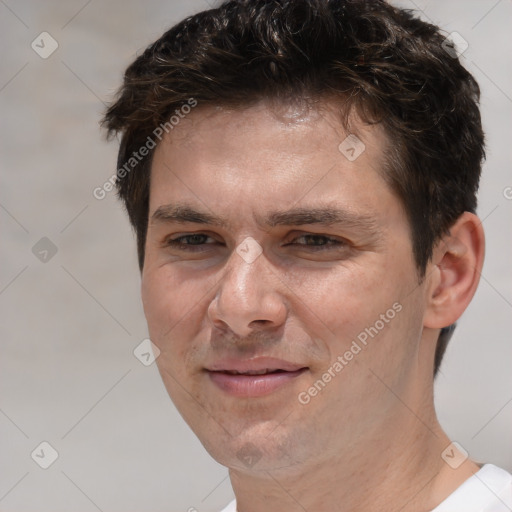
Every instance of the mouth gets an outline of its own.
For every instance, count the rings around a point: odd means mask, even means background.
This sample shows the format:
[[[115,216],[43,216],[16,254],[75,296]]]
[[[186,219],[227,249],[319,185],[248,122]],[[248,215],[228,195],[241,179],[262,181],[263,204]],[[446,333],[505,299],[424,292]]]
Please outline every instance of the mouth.
[[[309,369],[305,366],[281,360],[266,358],[258,358],[251,360],[225,360],[216,363],[206,370],[212,383],[218,388],[229,395],[244,398],[264,396],[274,392],[290,383]]]
[[[287,372],[286,370],[278,369],[272,369],[266,368],[268,369],[247,371],[243,372],[235,370],[225,370],[220,372],[225,373],[229,375],[245,375],[249,376],[254,375],[264,375],[272,373],[280,373]]]

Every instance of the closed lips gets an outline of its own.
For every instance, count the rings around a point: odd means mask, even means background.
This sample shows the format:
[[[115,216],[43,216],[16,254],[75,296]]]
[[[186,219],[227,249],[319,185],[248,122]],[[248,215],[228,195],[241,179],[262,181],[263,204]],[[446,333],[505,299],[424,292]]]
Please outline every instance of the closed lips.
[[[268,357],[261,357],[250,360],[232,359],[225,359],[214,364],[206,369],[212,382],[220,390],[228,395],[245,399],[261,397],[271,394],[288,385],[309,368],[302,365]]]
[[[214,362],[206,367],[205,369],[211,372],[220,372],[232,374],[259,375],[278,372],[295,372],[307,368],[306,365],[294,363],[288,361],[270,357],[258,357],[253,359],[240,359],[228,358]]]
[[[276,369],[270,369],[266,368],[268,369],[256,370],[245,371],[241,372],[236,370],[222,370],[219,372],[233,375],[263,375],[271,373],[278,373],[287,372],[290,370]],[[302,368],[300,369],[304,369],[306,368]],[[299,370],[295,370],[293,371],[297,371]]]

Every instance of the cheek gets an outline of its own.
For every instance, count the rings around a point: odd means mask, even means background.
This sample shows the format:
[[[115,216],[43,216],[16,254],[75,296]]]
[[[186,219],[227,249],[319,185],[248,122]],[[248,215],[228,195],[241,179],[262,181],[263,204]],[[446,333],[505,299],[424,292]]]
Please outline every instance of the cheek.
[[[170,351],[175,355],[184,351],[182,345],[186,345],[186,341],[192,339],[195,331],[199,329],[201,322],[199,318],[205,293],[210,287],[207,283],[181,277],[181,273],[169,272],[166,267],[145,270],[142,278],[141,293],[144,311],[151,339],[163,353]]]
[[[190,396],[194,395],[200,399],[189,377],[197,371],[197,361],[204,358],[205,347],[201,346],[199,333],[204,315],[202,310],[205,292],[210,288],[192,279],[181,279],[179,273],[171,273],[166,266],[154,269],[148,269],[143,274],[141,292],[145,316],[147,321],[150,338],[160,351],[156,362],[166,388],[169,395],[180,411],[185,411],[190,408]]]
[[[395,283],[399,282],[390,278],[389,270],[385,270],[382,261],[372,261],[378,258],[372,255],[359,264],[354,263],[320,271],[294,271],[282,277],[292,292],[290,299],[294,305],[294,313],[303,323],[306,330],[315,325],[315,335],[322,338],[334,340],[343,345],[368,325],[379,319],[379,315],[386,312],[398,298],[399,290]]]

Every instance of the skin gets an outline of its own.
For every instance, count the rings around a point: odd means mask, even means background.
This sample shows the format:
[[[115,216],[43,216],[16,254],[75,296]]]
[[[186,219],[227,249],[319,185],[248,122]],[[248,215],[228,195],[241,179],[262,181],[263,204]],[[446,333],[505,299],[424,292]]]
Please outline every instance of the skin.
[[[465,212],[436,247],[424,279],[420,281],[412,251],[410,227],[401,204],[381,176],[387,138],[379,126],[368,127],[351,114],[350,132],[366,144],[364,152],[352,162],[337,147],[349,134],[344,131],[333,106],[327,102],[307,110],[294,106],[277,109],[263,102],[245,109],[225,109],[199,106],[168,134],[154,152],[150,194],[150,215],[142,280],[142,298],[151,338],[161,352],[157,363],[169,395],[184,418],[212,456],[228,468],[240,512],[324,510],[427,511],[439,504],[479,467],[469,459],[453,470],[440,456],[451,442],[438,423],[433,404],[433,359],[439,329],[460,317],[475,292],[483,259],[484,235],[478,217]],[[264,355],[299,363],[309,369],[282,388],[266,396],[251,398],[229,396],[212,383],[205,367],[226,356],[245,360]],[[397,302],[402,308],[334,378],[305,405],[296,398],[313,385],[351,345],[359,333],[371,326]],[[339,208],[366,222],[268,226],[262,222],[270,211],[327,206]],[[178,202],[226,220],[223,226],[167,219],[154,213]],[[251,236],[264,252],[248,264],[235,250]],[[180,240],[186,248],[167,245],[166,241],[190,234],[205,235]],[[254,455],[250,464],[240,456],[241,452]]]

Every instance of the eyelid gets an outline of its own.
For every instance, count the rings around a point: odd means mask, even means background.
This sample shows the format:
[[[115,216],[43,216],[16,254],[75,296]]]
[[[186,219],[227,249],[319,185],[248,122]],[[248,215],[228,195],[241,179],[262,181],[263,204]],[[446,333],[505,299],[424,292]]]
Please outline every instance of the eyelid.
[[[350,244],[344,239],[340,239],[333,236],[320,233],[301,232],[299,233],[294,233],[293,236],[289,236],[289,241],[284,244],[284,246],[293,246],[315,250],[337,249],[341,247],[346,247]],[[162,243],[162,247],[174,247],[188,251],[199,251],[203,250],[205,246],[213,245],[218,241],[213,237],[207,233],[203,232],[193,232],[180,234],[171,239],[171,235],[165,238]],[[194,236],[207,238],[214,241],[214,243],[205,241],[199,244],[187,243],[180,240],[189,238]],[[320,244],[297,243],[296,241],[306,237],[310,237],[314,239],[323,239],[326,243]]]
[[[184,247],[188,249],[191,248],[199,248],[206,245],[213,245],[212,243],[190,244],[185,243],[180,240],[186,238],[197,236],[203,236],[217,242],[212,236],[206,233],[202,232],[194,232],[192,233],[186,233],[178,235],[179,236],[172,235],[167,236],[163,239],[161,243],[162,247]],[[174,236],[174,238],[170,237]]]
[[[329,240],[343,242],[347,243],[347,241],[343,238],[332,235],[322,233],[302,231],[300,232],[296,232],[287,237],[293,240],[306,236],[317,237],[321,237],[325,238]],[[197,232],[193,232],[180,234],[179,233],[177,237],[176,234],[166,236],[164,239],[164,242],[175,240],[192,236],[205,236],[214,239],[213,236],[204,231],[199,231]],[[176,236],[172,239],[170,238],[171,236]]]
[[[295,236],[291,240],[292,243],[289,242],[287,245],[297,245],[305,247],[318,248],[318,249],[325,248],[332,248],[341,246],[345,246],[349,245],[348,241],[342,238],[337,237],[320,233],[314,233],[304,232]],[[293,242],[299,239],[305,237],[310,237],[324,239],[327,241],[325,244],[315,245],[305,244],[293,244]]]

